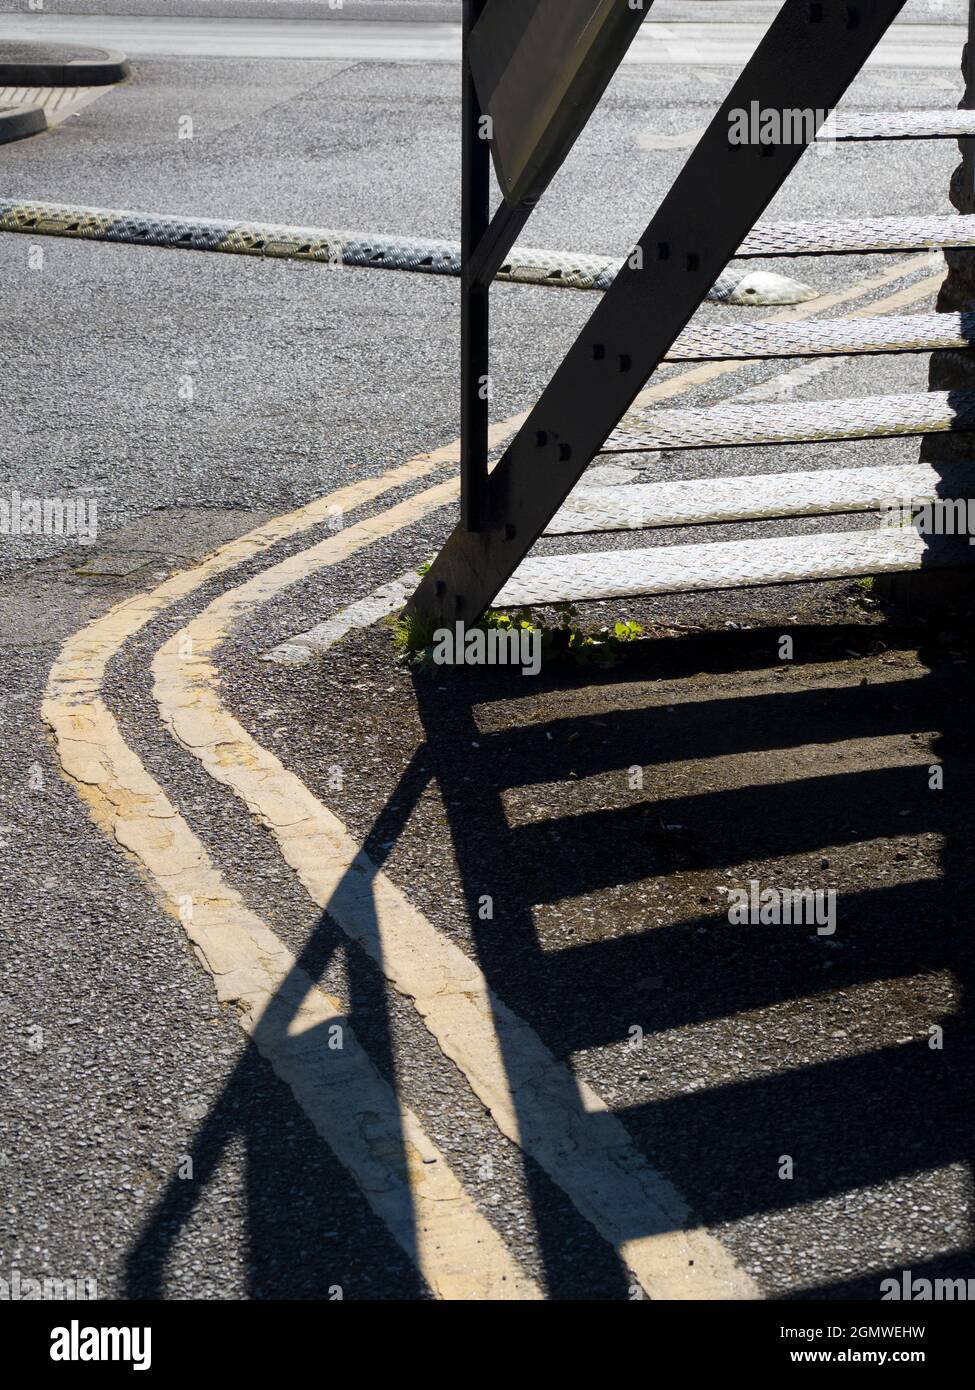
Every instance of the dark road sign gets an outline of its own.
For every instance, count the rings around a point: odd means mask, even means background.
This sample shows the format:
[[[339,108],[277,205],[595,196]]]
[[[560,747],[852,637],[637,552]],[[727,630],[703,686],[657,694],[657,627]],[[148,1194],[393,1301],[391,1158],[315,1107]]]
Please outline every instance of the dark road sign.
[[[488,0],[470,38],[469,57],[481,110],[491,117],[495,170],[506,201],[512,205],[536,202],[577,140],[652,4],[650,0],[506,0]]]

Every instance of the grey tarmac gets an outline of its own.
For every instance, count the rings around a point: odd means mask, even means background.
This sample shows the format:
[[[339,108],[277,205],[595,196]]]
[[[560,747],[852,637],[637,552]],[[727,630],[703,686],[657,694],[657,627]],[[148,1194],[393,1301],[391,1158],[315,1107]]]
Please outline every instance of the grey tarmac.
[[[0,990],[0,1062],[6,1081],[1,1133],[0,1274],[96,1277],[100,1296],[323,1298],[338,1284],[349,1299],[428,1299],[431,1293],[215,993],[182,933],[61,777],[38,706],[60,644],[97,615],[275,516],[456,438],[456,288],[451,282],[53,240],[41,242],[0,237],[5,389],[0,404],[6,478],[0,492],[97,499],[99,536],[90,548],[50,535],[0,540],[0,826],[5,872]],[[743,635],[741,682],[622,668],[605,683],[563,681],[557,698],[509,691],[478,713],[485,749],[473,748],[456,689],[443,700],[461,784],[496,737],[538,771],[537,782],[505,790],[519,854],[544,867],[545,895],[518,915],[518,942],[495,976],[550,1047],[610,1104],[645,1153],[687,1188],[701,1218],[767,1295],[872,1296],[881,1271],[906,1264],[966,1272],[971,1149],[960,1111],[970,1059],[963,1048],[946,1104],[956,1135],[933,1120],[909,1143],[872,1160],[861,1126],[845,1156],[790,1202],[738,1133],[723,1167],[714,1142],[741,1102],[774,1161],[783,1150],[771,1116],[783,1096],[794,1104],[795,1140],[824,1165],[843,1125],[829,1077],[858,1092],[895,1067],[894,1099],[918,1097],[920,1019],[953,1016],[966,961],[942,930],[927,955],[900,925],[896,976],[882,979],[863,931],[850,952],[806,942],[801,972],[843,985],[788,992],[788,958],[773,967],[726,937],[700,841],[653,827],[654,852],[673,865],[649,884],[591,876],[577,901],[557,899],[553,865],[586,834],[574,772],[595,778],[607,812],[620,792],[596,751],[607,710],[651,708],[673,750],[690,747],[693,697],[710,702],[706,759],[662,774],[660,789],[674,820],[695,811],[729,857],[736,785],[763,769],[720,739],[733,699],[755,711],[778,682]],[[104,41],[130,52],[134,76],[49,134],[2,148],[5,190],[39,199],[454,237],[458,216],[458,100],[450,54],[410,58],[365,6],[346,1],[344,56],[308,57],[280,30],[280,56],[141,53],[117,38],[162,9],[144,0],[63,0],[54,28],[108,13]],[[355,1030],[524,1268],[558,1298],[627,1298],[626,1272],[572,1205],[500,1132],[406,1001],[313,905],[262,826],[174,742],[157,716],[149,667],[157,648],[210,598],[270,563],[261,555],[147,626],[110,667],[104,695],[126,738],[216,857],[231,884],[293,950],[313,949],[323,985],[354,1010]],[[244,622],[218,657],[225,695],[236,717],[328,800],[328,768],[338,759],[353,771],[335,808],[439,929],[473,953],[456,861],[428,847],[449,816],[410,740],[411,675],[394,664],[384,629],[354,635],[299,669],[261,657],[428,559],[450,526],[446,509],[287,590]],[[533,244],[624,252],[682,163],[681,149],[646,149],[646,135],[677,137],[700,126],[732,80],[734,67],[628,64],[532,222]],[[965,828],[929,820],[922,798],[906,799],[914,736],[929,736],[919,658],[856,650],[867,681],[897,680],[911,720],[884,706],[897,760],[867,741],[855,668],[844,751],[886,811],[875,811],[893,855],[888,887],[905,902],[946,864],[962,878]],[[831,215],[945,213],[954,146],[849,148],[807,158],[766,215],[777,220],[812,219],[827,198]],[[498,287],[494,419],[528,406],[589,312],[585,297]],[[866,632],[875,614],[845,585],[649,601],[635,616],[665,633],[701,626],[735,643],[741,625],[776,633],[795,614]],[[775,401],[924,391],[927,358],[829,359],[812,375],[790,363],[742,364],[681,397],[688,407],[733,400],[748,389]],[[937,64],[869,69],[847,99],[851,110],[953,108],[960,95],[955,9],[910,5]],[[882,862],[854,844],[856,787],[837,803],[832,844],[775,838],[725,867],[745,874],[799,858],[853,881]],[[754,448],[746,468],[758,472],[916,463],[916,441]],[[629,481],[739,476],[743,453],[724,448],[683,456],[622,456]],[[185,0],[184,13],[259,26],[308,24],[300,0]],[[854,257],[769,265],[826,291],[843,289],[907,257]],[[765,8],[727,3],[661,5],[655,24],[755,24]],[[936,718],[962,745],[960,670],[952,641],[941,646]],[[399,0],[401,44],[439,45],[446,6]],[[536,700],[559,757],[517,742]],[[832,657],[795,677],[796,707],[812,709]],[[625,1045],[627,1026],[659,1023],[639,1068]],[[833,518],[764,524],[766,536],[837,528]],[[760,321],[763,312],[710,305],[700,322]],[[700,968],[703,941],[710,961],[697,1015],[686,972]],[[386,699],[397,727],[370,728],[361,710]],[[299,553],[317,534],[281,543],[270,559]],[[812,778],[820,746],[811,736],[799,771]],[[575,537],[547,539],[546,555],[581,548]],[[588,961],[610,1007],[584,989]],[[424,484],[382,498],[376,516]],[[641,922],[662,931],[641,950]],[[600,944],[592,924],[617,921]],[[194,1180],[175,1177],[190,1154]]]

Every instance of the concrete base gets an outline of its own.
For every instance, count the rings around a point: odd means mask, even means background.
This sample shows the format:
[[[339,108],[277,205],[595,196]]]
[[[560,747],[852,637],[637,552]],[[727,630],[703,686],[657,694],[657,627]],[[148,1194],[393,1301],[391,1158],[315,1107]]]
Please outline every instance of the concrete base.
[[[0,108],[0,145],[45,132],[48,126],[44,110],[39,106],[30,105]]]
[[[120,82],[129,75],[130,67],[124,55],[110,50],[72,45],[37,42],[11,42],[0,42],[0,85],[60,87],[97,86]]]

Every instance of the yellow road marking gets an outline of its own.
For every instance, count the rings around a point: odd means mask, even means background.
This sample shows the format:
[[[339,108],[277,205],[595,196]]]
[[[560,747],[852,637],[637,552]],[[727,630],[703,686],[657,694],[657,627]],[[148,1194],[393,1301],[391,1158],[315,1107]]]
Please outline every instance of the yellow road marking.
[[[351,1173],[371,1204],[438,1296],[445,1299],[538,1299],[542,1295],[535,1282],[523,1274],[492,1225],[477,1209],[414,1114],[403,1107],[354,1038],[337,1001],[316,987],[285,947],[218,872],[202,844],[124,740],[113,717],[97,695],[108,657],[158,609],[143,596],[98,619],[66,644],[51,673],[41,713],[54,732],[63,772],[75,783],[97,825],[140,863],[165,908],[180,920],[201,962],[214,979],[219,999],[241,1004],[241,1022],[259,1050],[288,1084],[320,1134]],[[231,553],[243,559],[250,550],[244,538],[211,558],[210,573],[225,567]],[[178,574],[164,586],[171,602],[201,581]],[[342,1048],[336,1049],[334,1027],[343,1029]],[[445,500],[435,488],[433,506]]]
[[[311,1047],[292,1047],[295,1036],[306,1044],[336,1019],[339,1005],[298,970],[286,949],[220,876],[202,846],[126,742],[98,694],[108,661],[149,621],[214,578],[278,543],[459,460],[456,442],[373,478],[342,488],[226,544],[193,570],[174,575],[154,590],[121,603],[67,641],[52,669],[42,712],[54,734],[61,765],[103,832],[137,858],[169,910],[177,913],[224,998],[242,1000],[255,1043],[288,1081],[340,1158],[343,1135],[330,1126],[331,1104],[321,1104],[321,1072]],[[481,1065],[466,1029],[485,1050],[478,1077],[496,1117],[513,1139],[544,1155],[567,1181],[578,1203],[653,1291],[694,1292],[754,1296],[752,1283],[705,1232],[674,1230],[683,1218],[682,1200],[650,1170],[619,1173],[621,1203],[608,1212],[598,1192],[585,1190],[592,1173],[564,1152],[564,1134],[540,1130],[527,1136],[518,1127],[494,1028],[502,1025],[521,1041],[528,1069],[518,1080],[539,1101],[534,1113],[561,1118],[595,1110],[603,1119],[606,1162],[631,1159],[629,1138],[597,1097],[560,1067],[553,1073],[540,1039],[490,994],[476,966],[435,932],[375,868],[363,862],[358,882],[346,872],[360,858],[343,825],[296,780],[254,744],[259,765],[286,780],[263,779],[258,804],[276,833],[291,827],[288,797],[310,812],[305,835],[286,834],[289,853],[333,911],[349,912],[379,896],[384,903],[383,935],[363,942],[369,950],[394,947],[404,991],[436,1008],[441,1047],[463,1069]],[[489,1287],[517,1297],[537,1296],[440,1160],[434,1189],[419,1181],[409,1159],[398,1168],[393,1186],[415,1204],[417,1232],[407,1234],[400,1207],[381,1212],[442,1297],[484,1296]],[[458,486],[453,480],[399,505],[377,521],[352,528],[314,548],[312,565],[286,561],[276,568],[280,587],[384,535],[454,498]],[[934,261],[919,256],[848,289],[768,319],[799,319],[865,295]],[[670,395],[748,363],[710,363],[654,384],[641,394],[640,403]],[[415,1117],[404,1111],[399,1119],[409,1152],[433,1154]],[[218,752],[214,744],[193,744],[192,710],[185,708],[172,729],[196,751]],[[409,959],[410,931],[420,928],[431,954],[422,971]],[[631,1219],[657,1209],[662,1229],[634,1240]],[[526,418],[524,413],[491,427],[491,446],[503,444]],[[331,857],[317,872],[306,856],[315,837],[321,837]],[[272,593],[264,574],[245,586],[251,606]],[[229,621],[240,610],[240,589],[209,622]],[[438,1002],[433,964],[445,967],[444,983],[452,986]],[[376,1209],[390,1204],[366,1185],[366,1196]],[[214,678],[206,662],[196,675]],[[364,1162],[346,1149],[344,1162]],[[229,718],[217,705],[209,714]]]
[[[623,1127],[597,1095],[554,1058],[531,1027],[497,999],[476,963],[439,931],[361,851],[340,820],[224,709],[215,691],[217,674],[209,658],[240,617],[310,574],[343,561],[365,545],[408,524],[419,510],[428,510],[452,483],[402,502],[379,517],[358,523],[224,593],[160,649],[154,662],[155,694],[163,719],[179,742],[199,759],[212,777],[231,788],[274,835],[283,855],[310,895],[379,965],[396,990],[411,999],[442,1051],[453,1061],[503,1133],[540,1165],[622,1257],[648,1293],[657,1298],[744,1298],[757,1296],[753,1284],[705,1229],[686,1229],[687,1205],[669,1182],[649,1167]],[[517,1104],[511,1092],[512,1079],[520,1091]]]

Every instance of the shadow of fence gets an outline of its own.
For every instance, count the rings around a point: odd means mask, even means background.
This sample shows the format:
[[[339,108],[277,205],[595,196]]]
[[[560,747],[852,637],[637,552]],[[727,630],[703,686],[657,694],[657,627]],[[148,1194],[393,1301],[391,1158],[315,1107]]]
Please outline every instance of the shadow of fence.
[[[472,947],[495,996],[533,1027],[553,1055],[571,1067],[574,1053],[620,1044],[636,1022],[650,1038],[723,1020],[731,1030],[764,1010],[804,1005],[880,983],[918,1023],[909,1041],[890,1040],[878,1016],[864,1018],[862,1045],[825,1061],[777,1055],[770,1071],[747,1038],[734,1076],[702,1089],[682,1089],[677,1076],[665,1097],[615,1111],[648,1161],[674,1179],[698,1219],[711,1226],[811,1203],[972,1160],[975,1039],[971,1019],[973,834],[969,792],[973,775],[969,675],[939,653],[923,675],[894,674],[879,684],[858,684],[836,659],[820,688],[778,688],[661,704],[628,696],[613,709],[510,724],[494,735],[474,777],[464,752],[480,740],[485,707],[529,693],[522,678],[455,673],[448,703],[424,672],[414,678],[417,708],[425,739],[376,818],[362,848],[380,869],[433,777],[440,788]],[[251,1046],[194,1138],[195,1183],[172,1179],[129,1257],[129,1297],[159,1297],[166,1261],[231,1142],[247,1144],[250,1283],[253,1296],[324,1296],[350,1258],[384,1271],[374,1282],[375,1297],[429,1297],[422,1280],[310,1128],[290,1094]],[[733,926],[715,895],[681,918],[659,925],[609,922],[604,937],[554,949],[537,931],[538,910],[678,874],[693,877],[800,856],[870,845],[875,870],[900,837],[939,836],[937,877],[839,888],[839,926],[831,949],[814,933],[787,927]],[[630,1279],[618,1256],[528,1156],[524,1175],[549,1297],[626,1297]],[[616,684],[659,678],[736,669],[764,635],[744,632],[705,640],[650,643],[641,668],[612,676]],[[355,945],[349,947],[349,1021],[383,1074],[396,1081],[385,981],[373,962]],[[512,824],[505,800],[515,788],[549,789],[612,772],[620,789],[633,766],[643,769],[645,784],[600,806]],[[311,933],[295,969],[317,982],[340,937],[326,910]],[[762,755],[779,769],[766,780],[711,787],[709,767]],[[912,994],[917,981],[948,972],[956,997],[950,1011],[929,1017]],[[937,730],[932,754],[884,765],[882,740],[929,734]],[[861,1277],[820,1284],[809,1297],[879,1296],[875,1265]],[[951,1253],[915,1265],[975,1276],[975,1249],[969,1239]],[[871,766],[847,768],[830,752],[855,740],[872,740]],[[593,674],[564,672],[531,684],[533,696],[552,683],[564,694],[592,683]],[[286,1031],[301,989],[273,1009],[265,1026]],[[833,628],[825,639],[835,653],[866,634]],[[776,1165],[782,1152],[797,1155],[793,1181],[780,1181]],[[475,905],[486,891],[494,895],[494,920],[480,921]],[[298,1134],[285,1158],[270,1136],[287,1128]],[[927,765],[936,760],[943,768],[944,790],[929,790]],[[680,794],[657,774],[682,767]],[[297,1201],[294,1162],[311,1180]],[[944,1047],[929,1047],[928,1027],[944,1028]],[[531,1106],[529,1094],[512,1086],[517,1106]]]

